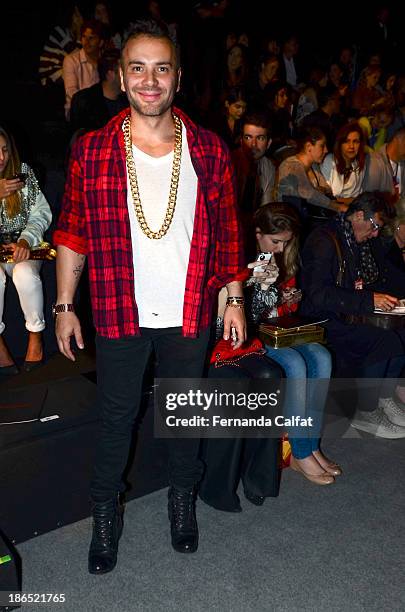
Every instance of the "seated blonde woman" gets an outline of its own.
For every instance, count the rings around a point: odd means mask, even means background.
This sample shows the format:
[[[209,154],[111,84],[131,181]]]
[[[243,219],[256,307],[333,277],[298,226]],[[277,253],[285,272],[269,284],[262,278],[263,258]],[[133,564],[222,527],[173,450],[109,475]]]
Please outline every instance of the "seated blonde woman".
[[[43,354],[41,333],[45,327],[43,308],[43,293],[40,272],[41,262],[30,260],[30,249],[36,246],[42,241],[44,233],[50,224],[52,216],[49,205],[41,191],[32,169],[26,163],[21,163],[13,139],[4,129],[0,127],[0,246],[14,256],[12,263],[0,263],[0,376],[15,374],[19,371],[2,338],[5,327],[3,320],[4,299],[7,276],[11,277],[16,288],[24,315],[26,328],[29,333],[28,345],[23,368],[28,371],[42,364]]]
[[[360,116],[368,114],[372,106],[382,98],[381,90],[377,86],[382,73],[381,67],[377,65],[369,65],[362,71],[356,88],[353,93],[352,102],[352,108],[357,110]]]

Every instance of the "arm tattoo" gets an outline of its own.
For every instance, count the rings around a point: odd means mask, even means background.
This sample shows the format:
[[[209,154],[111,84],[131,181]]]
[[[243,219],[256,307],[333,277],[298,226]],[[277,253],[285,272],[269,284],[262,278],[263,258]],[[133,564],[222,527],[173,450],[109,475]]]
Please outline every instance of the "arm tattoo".
[[[82,272],[84,266],[82,265],[78,265],[73,269],[73,273],[77,279],[78,278],[79,278]]]
[[[73,270],[73,273],[76,278],[80,278],[80,276],[83,270],[86,257],[83,255],[79,255],[78,257],[82,263],[77,265]]]

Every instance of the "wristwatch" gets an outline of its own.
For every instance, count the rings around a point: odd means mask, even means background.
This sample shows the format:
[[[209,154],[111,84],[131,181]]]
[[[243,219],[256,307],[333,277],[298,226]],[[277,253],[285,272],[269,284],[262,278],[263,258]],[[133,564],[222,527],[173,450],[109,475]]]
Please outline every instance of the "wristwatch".
[[[52,313],[55,318],[59,313],[66,312],[74,312],[74,304],[69,303],[67,304],[53,304],[52,307]]]

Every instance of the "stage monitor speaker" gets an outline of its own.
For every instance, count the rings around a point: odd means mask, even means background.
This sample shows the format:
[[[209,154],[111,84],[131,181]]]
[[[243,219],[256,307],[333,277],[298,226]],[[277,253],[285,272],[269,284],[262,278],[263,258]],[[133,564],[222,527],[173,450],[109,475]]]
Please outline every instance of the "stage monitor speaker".
[[[21,586],[22,582],[21,577],[21,560],[17,552],[0,530],[0,593],[1,597],[0,602],[0,612],[4,612],[15,609],[20,607],[20,605],[13,605],[6,601],[8,593],[21,591]]]
[[[1,494],[0,515],[0,526],[11,542],[18,543],[89,516],[90,511],[89,489],[100,422],[96,402],[97,391],[94,372],[22,386],[24,380],[28,381],[29,377],[16,377],[12,385],[3,385],[0,390],[0,487]],[[153,393],[144,393],[144,410],[137,429],[136,441],[125,475],[128,486],[127,500],[147,494],[167,486],[167,449],[165,440],[155,438],[153,431]]]

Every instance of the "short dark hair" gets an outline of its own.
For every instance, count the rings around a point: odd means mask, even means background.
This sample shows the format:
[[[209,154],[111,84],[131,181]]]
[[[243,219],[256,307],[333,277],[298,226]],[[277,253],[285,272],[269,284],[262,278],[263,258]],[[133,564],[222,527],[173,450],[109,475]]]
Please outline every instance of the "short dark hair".
[[[331,85],[326,86],[321,88],[318,94],[318,105],[320,109],[327,104],[331,100],[339,97],[339,91],[336,87]]]
[[[363,192],[351,202],[345,214],[346,218],[359,211],[364,212],[364,217],[371,217],[378,212],[381,213],[384,219],[390,218],[392,214],[383,195],[378,192]]]
[[[291,89],[289,85],[286,81],[280,80],[276,80],[278,81],[268,83],[265,87],[263,91],[266,100],[270,109],[274,104],[276,97],[282,89],[286,89],[289,98],[291,94]]]
[[[223,97],[223,101],[232,104],[239,101],[243,101],[246,102],[247,96],[246,90],[242,87],[232,87],[225,91],[224,92]]]
[[[401,127],[394,132],[389,140],[389,142],[391,142],[395,139],[397,138],[401,138],[405,137],[405,127]]]
[[[242,124],[242,132],[245,125],[252,125],[266,129],[268,138],[270,137],[271,129],[271,125],[267,112],[255,111],[254,112],[250,112],[244,115],[241,120]]]
[[[82,25],[80,29],[80,34],[82,37],[86,29],[91,29],[95,34],[99,36],[100,39],[105,40],[107,36],[107,31],[105,25],[99,21],[94,19],[84,20]]]
[[[161,20],[147,19],[139,19],[131,24],[131,28],[127,31],[122,43],[121,52],[121,58],[128,42],[140,36],[145,36],[158,39],[164,38],[169,42],[175,51],[177,67],[180,65],[180,59],[179,48],[176,37],[171,33],[167,24]]]
[[[305,147],[305,144],[310,143],[313,145],[318,141],[326,137],[323,131],[319,127],[310,125],[308,126],[302,126],[297,129],[295,139],[297,143],[297,152],[303,151]]]
[[[107,49],[101,56],[98,61],[98,70],[100,81],[105,81],[108,71],[112,70],[116,70],[118,66],[120,58],[120,51],[117,49]]]

